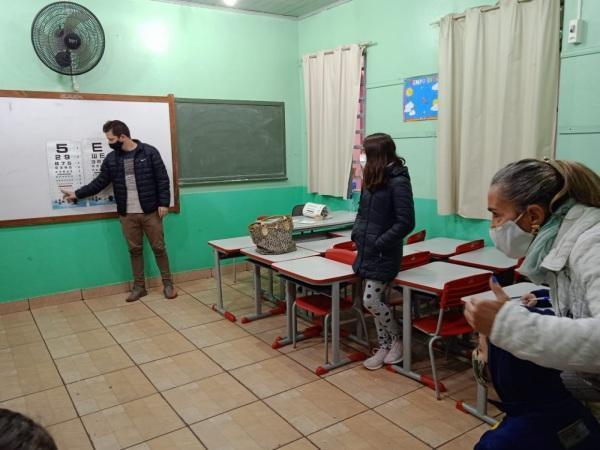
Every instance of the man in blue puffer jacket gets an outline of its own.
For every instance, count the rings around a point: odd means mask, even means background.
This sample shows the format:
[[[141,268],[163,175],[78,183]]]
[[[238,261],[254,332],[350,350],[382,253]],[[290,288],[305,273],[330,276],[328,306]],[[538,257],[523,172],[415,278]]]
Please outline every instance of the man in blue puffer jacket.
[[[158,150],[150,145],[131,139],[130,131],[126,124],[117,120],[111,120],[102,127],[112,151],[108,154],[102,164],[100,173],[93,181],[74,192],[63,190],[64,198],[71,201],[95,195],[112,183],[123,233],[128,245],[135,284],[126,300],[131,303],[146,295],[143,253],[143,235],[145,234],[154,253],[163,281],[165,297],[170,299],[178,296],[172,282],[167,251],[165,245],[162,219],[167,214],[170,201],[170,185],[168,173]]]

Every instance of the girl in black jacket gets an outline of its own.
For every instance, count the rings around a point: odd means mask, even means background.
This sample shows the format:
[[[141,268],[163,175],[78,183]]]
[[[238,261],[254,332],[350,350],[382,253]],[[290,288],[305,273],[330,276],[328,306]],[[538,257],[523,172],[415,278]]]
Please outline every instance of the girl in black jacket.
[[[383,296],[386,286],[398,273],[402,257],[403,240],[414,228],[414,209],[412,192],[409,174],[404,160],[396,155],[394,142],[388,134],[378,133],[367,137],[363,144],[366,161],[364,169],[364,185],[361,195],[359,210],[352,232],[352,239],[356,244],[358,252],[353,268],[356,273],[365,280],[363,304],[373,315],[378,334],[379,350],[370,358],[364,361],[366,369],[375,370],[386,364],[396,364],[402,360],[402,344],[400,340],[399,328]]]

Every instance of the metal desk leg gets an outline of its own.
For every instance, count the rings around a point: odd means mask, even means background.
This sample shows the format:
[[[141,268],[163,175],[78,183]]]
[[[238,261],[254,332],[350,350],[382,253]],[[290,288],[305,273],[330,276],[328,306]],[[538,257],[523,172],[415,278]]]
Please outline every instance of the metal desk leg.
[[[212,305],[212,309],[222,315],[227,319],[235,323],[236,319],[236,316],[229,312],[224,309],[224,305],[222,288],[221,269],[220,261],[221,259],[221,255],[217,249],[213,249],[214,255],[214,274],[216,282],[217,288],[217,305]]]
[[[322,375],[338,367],[351,363],[351,362],[363,360],[366,356],[364,353],[356,352],[340,358],[340,282],[335,282],[332,286],[332,315],[331,319],[332,333],[332,362],[318,367],[315,372],[318,375]]]
[[[276,307],[262,313],[262,294],[260,270],[260,266],[258,264],[254,264],[254,269],[253,271],[254,287],[255,313],[251,315],[242,317],[241,319],[241,323],[246,323],[263,318],[268,317],[275,315],[285,313],[285,306],[280,306]],[[272,274],[272,271],[269,272]]]
[[[413,379],[435,390],[435,385],[431,376],[414,373],[411,368],[412,360],[412,355],[411,351],[412,347],[412,290],[404,285],[403,290],[403,361],[402,366],[398,365],[392,365],[388,366],[388,370],[398,373]],[[445,392],[446,390],[445,386],[439,380],[440,392]]]
[[[478,383],[477,384],[477,407],[475,408],[468,404],[461,401],[456,401],[456,408],[466,413],[470,414],[491,425],[495,425],[498,421],[492,417],[487,415],[487,388]]]

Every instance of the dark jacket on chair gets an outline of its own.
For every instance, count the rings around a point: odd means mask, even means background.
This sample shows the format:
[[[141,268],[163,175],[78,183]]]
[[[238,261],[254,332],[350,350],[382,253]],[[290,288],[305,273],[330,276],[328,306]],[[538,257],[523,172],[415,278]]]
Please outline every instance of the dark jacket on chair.
[[[356,244],[358,253],[352,269],[362,278],[388,282],[392,280],[398,273],[402,258],[403,240],[414,228],[415,220],[412,190],[408,168],[396,164],[386,168],[387,179],[384,186],[372,192],[364,188],[361,194],[360,205],[351,238]]]
[[[156,148],[150,145],[134,140],[138,145],[134,151],[134,168],[136,183],[140,204],[144,213],[151,213],[157,210],[159,206],[169,207],[170,201],[170,186],[168,174],[160,154]],[[114,150],[107,155],[102,164],[100,173],[93,181],[74,192],[78,198],[84,198],[99,193],[112,182],[119,215],[125,215],[127,204],[127,190],[123,159],[125,152],[121,150]]]

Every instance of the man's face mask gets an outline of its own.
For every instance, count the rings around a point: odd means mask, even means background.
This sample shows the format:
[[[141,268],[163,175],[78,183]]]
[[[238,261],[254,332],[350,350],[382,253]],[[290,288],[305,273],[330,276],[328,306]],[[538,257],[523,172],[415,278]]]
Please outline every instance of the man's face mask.
[[[121,142],[117,140],[117,141],[113,143],[109,143],[109,147],[114,150],[122,150],[123,142]]]

